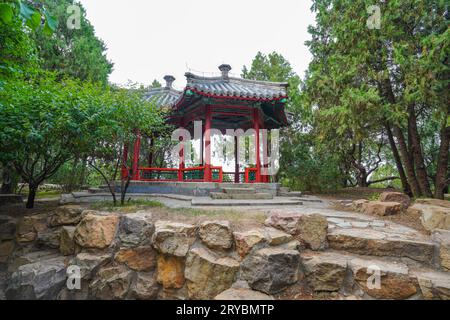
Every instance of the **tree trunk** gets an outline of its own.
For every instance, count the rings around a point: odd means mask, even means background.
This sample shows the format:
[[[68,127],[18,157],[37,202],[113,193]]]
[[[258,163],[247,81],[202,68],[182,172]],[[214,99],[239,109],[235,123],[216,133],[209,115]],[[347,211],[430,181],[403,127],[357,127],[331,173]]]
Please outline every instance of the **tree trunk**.
[[[388,123],[385,124],[385,125],[387,132],[389,142],[392,152],[401,181],[402,185],[403,191],[410,196],[412,196],[411,188],[407,180],[407,179],[399,153],[393,137],[392,131]]]
[[[409,116],[408,120],[409,126],[409,132],[412,145],[412,152],[415,166],[415,170],[417,175],[419,187],[423,196],[432,197],[432,194],[425,166],[425,162],[423,156],[419,133],[418,134],[417,123],[414,106],[410,105],[408,108]]]
[[[437,168],[435,182],[435,198],[444,199],[444,192],[447,188],[449,183],[447,179],[448,171],[449,152],[450,144],[450,127],[444,127],[441,131],[441,141],[439,153],[437,163]]]
[[[421,197],[421,194],[417,179],[415,175],[413,162],[411,160],[409,156],[408,149],[405,140],[405,138],[400,128],[396,124],[393,127],[393,132],[398,142],[400,154],[404,164],[405,164],[406,172],[409,184],[414,197]]]
[[[33,184],[29,184],[29,192],[27,201],[26,206],[27,209],[31,209],[34,208],[35,199],[38,187]]]

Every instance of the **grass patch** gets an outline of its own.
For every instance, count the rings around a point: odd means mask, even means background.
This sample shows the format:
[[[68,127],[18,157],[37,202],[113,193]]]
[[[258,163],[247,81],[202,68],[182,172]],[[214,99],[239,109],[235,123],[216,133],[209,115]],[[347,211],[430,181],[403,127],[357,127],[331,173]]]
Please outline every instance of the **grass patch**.
[[[139,209],[142,209],[152,207],[152,208],[159,207],[164,207],[164,205],[158,201],[152,200],[137,199],[133,200],[127,201],[122,205],[119,200],[116,205],[111,201],[103,201],[94,203],[90,205],[91,209],[98,210],[115,211],[117,210],[133,212],[133,210],[136,211]]]

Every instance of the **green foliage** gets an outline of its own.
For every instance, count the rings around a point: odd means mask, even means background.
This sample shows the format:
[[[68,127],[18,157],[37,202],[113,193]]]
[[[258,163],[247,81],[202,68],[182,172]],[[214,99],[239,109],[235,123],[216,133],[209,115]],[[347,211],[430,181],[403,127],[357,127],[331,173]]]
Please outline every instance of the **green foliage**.
[[[53,36],[49,37],[45,28],[37,32],[35,36],[39,56],[44,69],[58,72],[58,78],[70,77],[85,80],[107,84],[109,74],[112,72],[113,65],[106,57],[106,47],[102,40],[96,37],[94,28],[86,18],[86,13],[83,6],[79,3],[75,3],[81,9],[80,29],[68,28],[67,23],[71,13],[66,12],[69,6],[74,4],[74,0],[42,0],[42,2],[48,10],[44,11],[47,15],[51,12],[55,19],[49,21],[58,26]]]

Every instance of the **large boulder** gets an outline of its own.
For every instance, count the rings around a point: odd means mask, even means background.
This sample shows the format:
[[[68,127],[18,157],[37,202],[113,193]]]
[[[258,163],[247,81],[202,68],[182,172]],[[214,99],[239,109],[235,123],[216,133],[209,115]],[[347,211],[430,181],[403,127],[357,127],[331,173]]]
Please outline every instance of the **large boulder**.
[[[421,215],[421,222],[423,226],[426,230],[431,231],[435,229],[441,229],[450,230],[450,208],[435,205],[423,204],[417,202],[409,208],[408,212]]]
[[[180,257],[185,257],[190,247],[196,239],[196,227],[192,225],[180,223],[163,221],[158,221],[155,225],[155,231],[152,240],[153,245],[160,253],[173,255]]]
[[[242,288],[231,288],[229,289],[224,291],[215,297],[214,300],[231,300],[235,301],[252,300],[274,300],[274,298],[273,297],[258,291]]]
[[[178,257],[169,255],[159,254],[157,262],[157,281],[162,285],[164,289],[177,289],[182,288],[185,282],[184,272],[185,268],[185,259]]]
[[[396,202],[371,201],[362,205],[362,212],[367,214],[383,216],[392,215],[400,213],[404,208],[402,203]]]
[[[15,219],[11,217],[2,215],[0,215],[0,241],[7,240],[12,240],[15,238],[16,230],[16,226],[17,224]]]
[[[18,249],[12,256],[9,262],[8,267],[8,272],[12,273],[16,271],[21,266],[55,258],[60,257],[57,251],[51,250],[45,250],[29,252],[20,252]]]
[[[297,228],[298,238],[307,248],[314,250],[321,250],[327,248],[327,237],[328,223],[327,218],[319,214],[311,214],[309,215],[302,215],[299,220]]]
[[[411,200],[409,196],[403,193],[399,192],[384,192],[380,194],[379,200],[382,202],[397,202],[402,204],[404,209],[408,208],[411,202]]]
[[[49,223],[50,226],[53,227],[67,225],[76,225],[82,220],[84,208],[76,205],[68,205],[66,206],[62,206],[57,208],[54,213],[50,216]]]
[[[88,212],[76,228],[74,236],[75,242],[82,247],[87,248],[91,248],[104,249],[110,246],[115,236],[120,216],[111,214],[98,214],[95,212]]]
[[[158,283],[156,281],[154,273],[137,273],[136,281],[130,292],[131,297],[138,300],[152,300],[156,299],[158,295],[159,289]]]
[[[61,230],[59,240],[59,249],[62,255],[73,255],[75,252],[75,243],[74,239],[75,229],[77,229],[73,226],[63,226]]]
[[[239,232],[234,232],[234,237],[236,249],[238,253],[241,257],[245,257],[252,249],[266,243],[266,237],[264,232],[260,229],[254,229],[249,231]]]
[[[154,249],[150,246],[141,246],[143,247],[129,248],[122,248],[116,253],[115,257],[115,261],[119,263],[123,263],[133,270],[138,271],[149,271],[155,268],[156,264],[156,253]]]
[[[116,266],[104,268],[99,271],[95,280],[91,283],[89,288],[93,298],[97,299],[106,300],[120,300],[126,298],[130,288],[132,277],[132,272],[127,269],[123,266]]]
[[[205,221],[200,225],[199,230],[199,236],[203,243],[207,246],[212,249],[219,249],[226,250],[231,248],[233,243],[233,236],[231,231],[231,227],[229,221]]]
[[[44,231],[47,227],[47,214],[37,214],[35,215],[31,215],[23,217],[20,221],[17,228],[17,242],[21,243],[25,243],[34,241],[37,236],[37,232]]]
[[[41,248],[45,248],[58,249],[60,245],[60,237],[61,231],[60,227],[55,229],[47,229],[43,231],[38,232],[36,244]]]
[[[152,221],[152,213],[141,212],[128,214],[122,216],[121,223],[119,231],[119,238],[122,242],[122,246],[131,246],[146,245],[150,243],[151,239],[154,229],[154,225]]]
[[[436,229],[433,233],[432,237],[434,241],[438,244],[439,250],[439,259],[441,267],[445,270],[450,271],[450,231],[446,230]]]
[[[300,218],[299,214],[292,213],[274,212],[265,220],[265,225],[273,227],[282,230],[287,233],[293,235],[297,234],[298,222]]]
[[[234,259],[227,257],[220,257],[211,252],[207,249],[199,247],[191,250],[187,256],[185,272],[185,276],[187,283],[188,294],[190,299],[211,299],[218,295],[221,292],[231,287],[232,283],[235,281],[237,273],[239,269],[239,263]]]
[[[5,292],[7,299],[22,300],[49,299],[55,299],[57,295],[64,285],[66,280],[66,270],[64,258],[53,258],[48,260],[43,260],[30,264],[20,266],[12,275]]]
[[[278,293],[290,285],[298,281],[299,277],[300,256],[298,251],[290,250],[274,247],[261,249],[246,257],[241,266],[242,278],[246,280],[251,288],[269,294]]]
[[[347,258],[339,254],[331,252],[319,253],[306,252],[301,254],[302,262],[304,268],[307,281],[311,288],[315,291],[326,291],[331,292],[340,290],[344,282],[347,268]]]
[[[396,263],[380,260],[355,258],[348,261],[355,280],[363,291],[373,298],[382,299],[405,299],[410,297],[417,292],[417,281],[409,276],[409,269],[404,263],[394,262]]]
[[[90,280],[98,271],[101,268],[105,266],[110,262],[112,258],[110,254],[105,253],[84,252],[77,254],[75,258],[71,261],[71,265],[77,265],[80,269],[82,279]]]
[[[263,230],[267,243],[272,246],[282,245],[287,243],[293,240],[293,236],[282,231],[271,227],[265,227]]]

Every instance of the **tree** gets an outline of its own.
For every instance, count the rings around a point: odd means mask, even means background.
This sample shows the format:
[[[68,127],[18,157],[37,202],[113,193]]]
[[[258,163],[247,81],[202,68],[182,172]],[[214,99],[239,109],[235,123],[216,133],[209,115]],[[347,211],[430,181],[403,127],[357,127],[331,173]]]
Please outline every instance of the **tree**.
[[[35,80],[28,81],[22,80],[7,81],[0,92],[0,139],[2,143],[0,147],[0,162],[5,163],[11,163],[19,175],[29,186],[29,194],[26,208],[32,208],[37,190],[40,184],[54,175],[63,164],[73,158],[74,154],[89,147],[89,137],[98,124],[103,118],[99,110],[104,101],[104,94],[101,87],[88,83],[82,84],[73,80],[66,80],[57,83],[53,74],[43,73]]]
[[[90,166],[101,175],[111,194],[115,205],[117,204],[116,187],[115,183],[122,170],[122,165],[126,171],[126,179],[122,179],[121,189],[121,203],[124,203],[127,191],[131,178],[134,174],[131,162],[123,163],[123,149],[125,146],[130,150],[138,135],[150,135],[156,131],[162,131],[165,126],[162,112],[158,109],[150,102],[143,100],[141,91],[134,88],[130,89],[117,88],[113,88],[108,101],[103,104],[102,108],[104,113],[102,115],[103,122],[98,124],[93,131],[90,132],[90,140],[86,152],[86,157]]]
[[[426,165],[425,151],[430,144],[439,145],[431,159],[439,164],[434,181],[435,196],[443,198],[442,191],[448,183],[448,88],[444,89],[448,83],[448,41],[450,32],[447,27],[448,11],[442,1],[426,0],[391,1],[379,3],[382,12],[380,29],[369,29],[366,24],[368,17],[367,8],[374,3],[368,1],[315,0],[312,9],[316,14],[317,25],[308,29],[313,39],[307,43],[313,56],[305,81],[304,102],[314,113],[317,120],[316,127],[319,133],[333,138],[337,145],[350,138],[356,143],[384,130],[387,135],[392,155],[405,191],[411,190],[413,196],[432,196],[432,171]],[[426,126],[434,126],[430,131]]]
[[[44,30],[39,30],[35,35],[35,39],[42,65],[45,70],[56,71],[59,79],[68,77],[95,82],[99,82],[106,85],[108,80],[108,77],[112,71],[113,65],[106,57],[106,45],[95,35],[94,28],[87,19],[85,10],[81,3],[76,3],[72,0],[42,0],[41,2],[47,7],[49,12],[56,17],[58,27],[55,32],[50,38],[45,34]],[[80,12],[80,28],[74,27],[68,27],[68,21],[73,12],[68,12],[68,8],[75,3]]]

